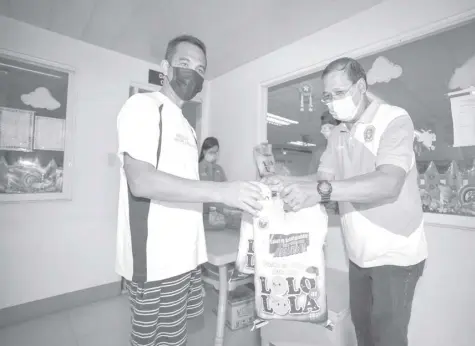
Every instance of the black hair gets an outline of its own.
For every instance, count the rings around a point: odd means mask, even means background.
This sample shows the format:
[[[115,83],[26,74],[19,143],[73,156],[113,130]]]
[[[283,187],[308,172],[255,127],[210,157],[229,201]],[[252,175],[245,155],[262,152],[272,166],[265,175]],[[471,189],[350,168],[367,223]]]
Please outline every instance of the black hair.
[[[191,35],[181,35],[177,37],[176,37],[170,41],[169,42],[167,46],[165,57],[166,60],[171,63],[172,60],[176,52],[176,49],[179,44],[182,43],[186,42],[196,46],[197,47],[201,49],[205,56],[206,58],[206,47],[204,43],[199,39]]]
[[[322,79],[326,77],[330,73],[336,71],[345,71],[349,79],[353,84],[357,82],[361,79],[365,80],[365,84],[367,84],[367,80],[366,73],[364,69],[360,63],[354,59],[348,57],[344,57],[333,61],[326,67],[322,73]]]
[[[200,154],[199,158],[199,162],[200,162],[204,159],[205,151],[206,151],[216,146],[219,148],[219,141],[214,137],[209,137],[205,139],[202,145]]]
[[[321,128],[323,125],[330,124],[336,126],[340,124],[341,122],[333,117],[329,111],[325,111],[321,116],[320,118],[321,120]]]

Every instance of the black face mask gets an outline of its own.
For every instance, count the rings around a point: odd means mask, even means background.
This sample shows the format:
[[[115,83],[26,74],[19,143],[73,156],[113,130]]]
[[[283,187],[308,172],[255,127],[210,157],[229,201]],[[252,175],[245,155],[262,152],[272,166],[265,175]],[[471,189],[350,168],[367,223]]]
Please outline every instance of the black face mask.
[[[204,78],[194,70],[186,68],[178,67],[173,67],[173,77],[170,81],[170,85],[179,98],[184,101],[188,101],[194,98],[202,89]]]

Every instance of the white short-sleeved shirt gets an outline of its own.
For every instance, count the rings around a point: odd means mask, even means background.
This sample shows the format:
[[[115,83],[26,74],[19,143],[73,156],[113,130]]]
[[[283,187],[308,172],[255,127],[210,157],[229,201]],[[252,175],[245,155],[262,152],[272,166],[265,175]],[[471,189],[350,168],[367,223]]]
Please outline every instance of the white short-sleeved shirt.
[[[134,197],[130,192],[123,166],[124,153],[133,158],[150,164],[160,171],[191,180],[199,180],[198,159],[198,151],[195,132],[183,115],[182,110],[163,94],[156,92],[152,93],[137,94],[128,99],[118,115],[117,123],[119,148],[118,154],[121,161],[118,218],[116,269],[117,273],[126,279],[138,282],[158,281],[176,276],[192,270],[207,260],[206,248],[201,203],[173,203]]]
[[[423,214],[417,179],[417,170],[413,148],[414,128],[411,118],[405,110],[391,105],[372,102],[358,122],[349,130],[343,123],[334,128],[329,139],[327,148],[321,158],[319,171],[334,175],[336,180],[340,180],[375,172],[378,166],[388,164],[395,165],[405,170],[406,174],[405,182],[399,195],[394,201],[383,203],[362,204],[345,202],[339,203],[342,227],[349,259],[360,267],[372,267],[384,265],[396,265],[405,266],[417,264],[427,257],[427,245],[424,230]]]

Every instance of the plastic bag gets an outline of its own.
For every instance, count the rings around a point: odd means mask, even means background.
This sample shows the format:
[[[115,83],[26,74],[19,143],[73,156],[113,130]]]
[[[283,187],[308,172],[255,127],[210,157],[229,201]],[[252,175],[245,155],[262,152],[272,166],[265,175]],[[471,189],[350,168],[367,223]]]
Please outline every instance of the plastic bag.
[[[257,317],[265,320],[272,319],[294,320],[325,324],[328,318],[325,287],[325,268],[323,248],[328,226],[328,217],[324,207],[319,204],[315,207],[304,209],[298,212],[284,212],[283,203],[279,198],[273,198],[263,202],[264,208],[258,217],[253,219],[254,233],[255,275],[255,293]]]
[[[239,272],[247,274],[253,274],[254,272],[254,222],[253,218],[250,214],[246,213],[242,213],[240,232],[240,239],[239,243],[237,259],[235,263],[236,268]],[[267,186],[261,183],[256,183],[262,189],[264,200],[271,200],[271,192]]]
[[[240,236],[237,259],[235,263],[236,269],[240,272],[246,274],[254,274],[254,234],[253,219],[251,215],[247,213],[243,213],[241,221]]]
[[[252,216],[244,212],[241,219],[240,238],[237,259],[235,263],[235,266],[238,271],[245,274],[254,274],[254,242],[253,237],[254,231],[253,220]],[[253,148],[253,152],[254,158],[259,174],[261,178],[267,176],[275,174],[275,160],[272,151],[272,146],[267,143],[261,143]],[[269,199],[271,198],[271,194],[267,187],[263,184],[260,184],[265,194],[268,193],[265,197]]]
[[[254,222],[253,217],[247,213],[243,213],[242,215],[240,231],[240,239],[239,243],[237,259],[235,263],[237,270],[242,273],[249,274],[253,274],[254,272]],[[269,189],[266,185],[259,183],[255,183],[260,186],[263,192],[263,197],[267,200],[271,200],[271,193]]]

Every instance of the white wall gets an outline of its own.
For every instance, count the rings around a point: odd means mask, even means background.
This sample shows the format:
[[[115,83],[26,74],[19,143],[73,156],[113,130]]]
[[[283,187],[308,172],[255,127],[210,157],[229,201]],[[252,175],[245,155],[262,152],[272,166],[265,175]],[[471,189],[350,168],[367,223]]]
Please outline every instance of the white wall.
[[[283,77],[296,71],[310,70],[312,66],[322,66],[340,55],[370,53],[370,46],[383,47],[383,42],[402,36],[451,17],[475,10],[475,0],[388,0],[347,20],[325,29],[245,65],[211,81],[209,110],[206,114],[209,134],[219,138],[222,152],[221,161],[230,179],[255,179],[255,170],[252,155],[252,147],[266,138],[265,110],[260,107],[260,84]],[[472,315],[475,308],[475,297],[472,291],[475,286],[475,232],[471,231],[427,226],[430,257],[426,272],[420,284],[414,304],[410,335],[410,345],[439,346],[447,345],[462,346],[472,345],[475,338],[475,320]],[[335,234],[329,242],[328,251],[335,251],[342,257],[341,239]],[[337,268],[345,269],[344,259],[331,259]]]
[[[70,66],[77,70],[74,77],[76,102],[68,107],[76,118],[74,141],[73,201],[41,202],[14,204],[1,204],[0,212],[0,309],[19,304],[117,281],[118,277],[114,272],[118,183],[118,165],[108,165],[109,155],[116,152],[116,115],[127,98],[131,82],[147,82],[149,68],[160,69],[154,65],[0,16],[0,47],[5,49]]]

